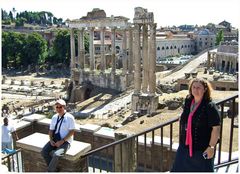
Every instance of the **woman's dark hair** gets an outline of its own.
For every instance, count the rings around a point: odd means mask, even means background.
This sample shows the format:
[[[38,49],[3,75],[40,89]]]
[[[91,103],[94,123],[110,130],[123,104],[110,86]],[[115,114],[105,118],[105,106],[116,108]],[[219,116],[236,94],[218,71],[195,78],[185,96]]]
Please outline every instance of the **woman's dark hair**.
[[[212,99],[211,96],[212,87],[210,83],[206,80],[202,78],[195,78],[191,80],[189,84],[189,98],[193,98],[193,96],[191,90],[192,86],[194,82],[198,82],[202,84],[203,85],[205,90],[206,90],[204,93],[203,98],[206,100],[210,101]]]

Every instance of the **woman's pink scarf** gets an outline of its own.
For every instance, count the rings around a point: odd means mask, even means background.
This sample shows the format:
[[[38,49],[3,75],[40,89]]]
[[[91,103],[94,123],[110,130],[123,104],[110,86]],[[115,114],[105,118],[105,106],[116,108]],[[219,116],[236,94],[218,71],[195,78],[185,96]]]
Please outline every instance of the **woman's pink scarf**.
[[[187,129],[186,136],[186,140],[185,144],[188,145],[189,145],[189,154],[191,158],[193,153],[192,150],[192,130],[191,132],[192,128],[192,118],[195,112],[199,106],[202,100],[201,98],[201,100],[197,105],[192,112],[191,111],[188,118]],[[194,100],[193,98],[191,104],[190,108],[191,108],[195,101]]]

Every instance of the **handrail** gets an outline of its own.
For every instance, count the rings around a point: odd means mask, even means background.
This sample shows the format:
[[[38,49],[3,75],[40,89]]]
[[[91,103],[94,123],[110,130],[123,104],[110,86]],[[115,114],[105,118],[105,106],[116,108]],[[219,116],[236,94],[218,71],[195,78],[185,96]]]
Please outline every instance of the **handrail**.
[[[84,155],[81,157],[85,157],[94,153],[100,151],[109,147],[112,146],[119,144],[133,138],[135,138],[139,136],[147,133],[152,131],[156,129],[158,129],[171,124],[172,123],[173,123],[179,120],[179,115],[178,117],[171,119],[168,121],[159,125],[153,127],[136,134],[122,139],[111,143],[98,148],[88,152]],[[220,105],[220,104],[232,99],[239,97],[237,93],[236,95],[229,97],[225,99],[221,100],[217,102],[216,101],[216,105]]]
[[[240,161],[238,160],[240,159],[236,158],[230,161],[225,162],[214,166],[214,169],[216,169],[227,166],[238,163]]]
[[[81,157],[84,157],[90,155],[93,153],[100,151],[109,147],[115,145],[119,144],[133,138],[135,138],[139,136],[147,133],[159,128],[161,128],[165,126],[170,125],[170,124],[175,122],[179,120],[179,117],[175,118],[174,118],[166,122],[152,128],[148,129],[136,134],[129,137],[124,138],[120,140],[116,141],[101,147],[88,152]]]
[[[9,157],[14,155],[15,154],[16,154],[21,151],[21,149],[17,149],[17,150],[9,154],[8,154],[5,156],[1,158],[3,160]]]

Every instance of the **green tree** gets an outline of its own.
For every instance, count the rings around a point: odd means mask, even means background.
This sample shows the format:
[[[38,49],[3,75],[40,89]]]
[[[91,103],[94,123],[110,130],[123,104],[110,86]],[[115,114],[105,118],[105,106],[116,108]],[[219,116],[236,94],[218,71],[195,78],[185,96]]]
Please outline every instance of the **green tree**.
[[[9,18],[9,15],[8,14],[5,10],[1,9],[1,13],[2,17],[1,15],[3,21],[6,20],[10,19]]]
[[[11,11],[9,12],[9,16],[11,20],[12,22],[13,20],[13,15]]]
[[[221,41],[222,42],[224,39],[224,35],[223,30],[221,30],[217,33],[216,40],[216,45],[219,45]]]
[[[10,67],[17,68],[21,63],[22,56],[22,52],[24,48],[24,44],[25,38],[24,34],[19,33],[15,32],[3,32],[2,35],[2,63],[4,68]]]
[[[21,18],[16,19],[15,26],[17,27],[24,26],[24,22],[25,24],[27,20],[25,18],[21,17]]]
[[[22,63],[26,66],[27,65],[32,64],[34,65],[44,63],[45,61],[47,50],[47,43],[45,39],[39,34],[35,32],[27,36],[25,48],[24,46],[24,55]]]
[[[70,35],[68,30],[58,30],[56,36],[55,40],[53,42],[53,47],[51,51],[52,51],[51,57],[52,58],[47,61],[59,63],[64,63],[68,65],[69,65],[70,61]]]

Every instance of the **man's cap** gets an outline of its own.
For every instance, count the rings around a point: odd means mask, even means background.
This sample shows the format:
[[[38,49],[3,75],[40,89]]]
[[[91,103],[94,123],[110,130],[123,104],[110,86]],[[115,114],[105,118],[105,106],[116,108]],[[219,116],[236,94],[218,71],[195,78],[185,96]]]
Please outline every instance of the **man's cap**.
[[[62,99],[58,99],[55,104],[59,104],[63,106],[66,106],[66,102]]]

